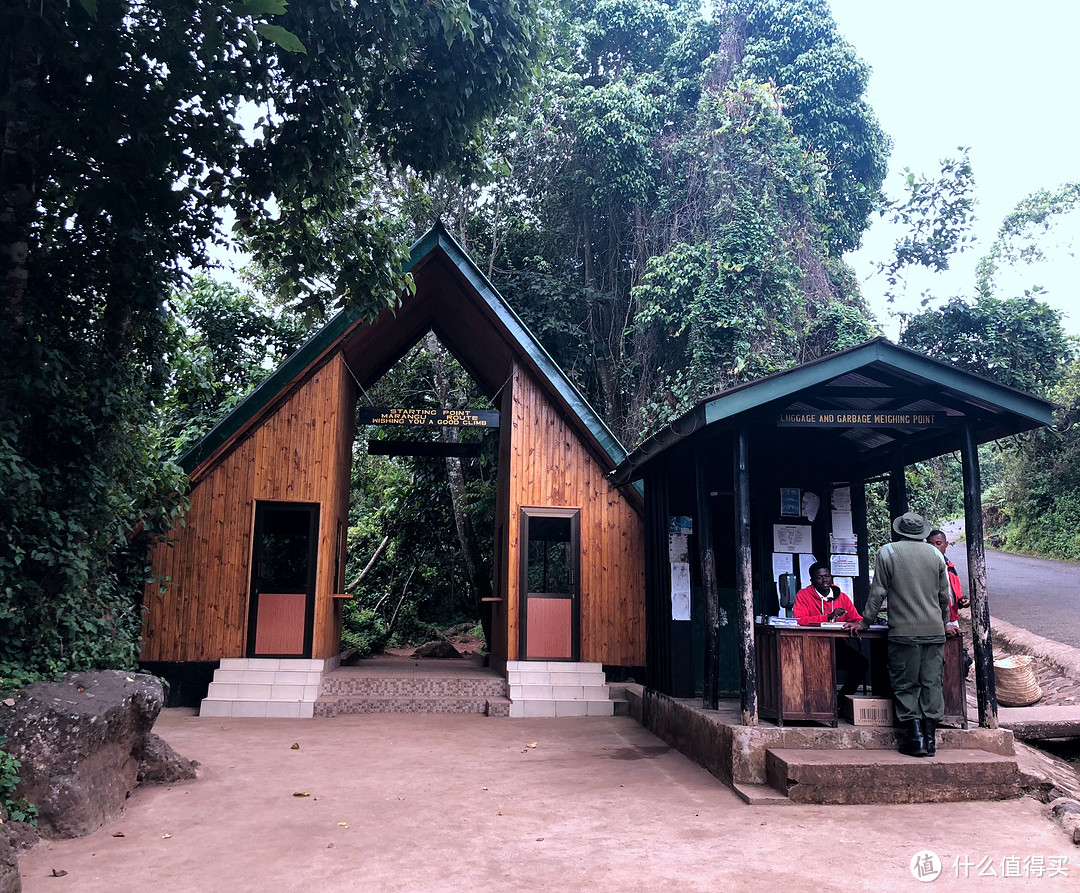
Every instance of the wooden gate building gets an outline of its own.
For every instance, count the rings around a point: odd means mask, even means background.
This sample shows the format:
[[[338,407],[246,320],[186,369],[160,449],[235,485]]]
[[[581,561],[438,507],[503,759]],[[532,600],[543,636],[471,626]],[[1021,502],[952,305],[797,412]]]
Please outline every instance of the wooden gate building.
[[[491,658],[506,673],[525,665],[538,672],[585,663],[589,671],[642,668],[645,660],[642,498],[634,488],[616,488],[608,475],[626,455],[620,444],[456,242],[438,225],[414,246],[409,264],[417,289],[394,314],[387,310],[372,324],[343,313],[331,320],[181,459],[191,479],[190,509],[184,522],[152,553],[152,566],[160,582],[146,587],[143,666],[171,680],[174,703],[192,703],[204,694],[211,672],[229,667],[238,688],[230,715],[310,716],[321,676],[339,661],[350,475],[358,393],[374,383],[429,332],[433,332],[500,409],[499,472],[495,532]],[[549,711],[521,697],[511,709],[519,715]],[[272,670],[265,687],[257,690],[254,673]]]

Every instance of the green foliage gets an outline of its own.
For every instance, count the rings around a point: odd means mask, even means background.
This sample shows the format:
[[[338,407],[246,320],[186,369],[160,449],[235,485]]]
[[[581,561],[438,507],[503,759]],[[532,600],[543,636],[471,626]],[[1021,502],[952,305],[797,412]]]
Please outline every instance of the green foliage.
[[[929,309],[908,318],[901,336],[902,344],[971,372],[980,374],[999,383],[1037,394],[1043,394],[1061,378],[1072,351],[1061,325],[1061,313],[1029,293],[1022,297],[1006,299],[979,297],[973,300],[953,298],[937,309]]]
[[[1003,470],[989,500],[999,508],[1009,548],[1048,557],[1075,560],[1080,559],[1080,419],[1080,361],[1073,357],[1063,378],[1048,396],[1060,406],[1057,426],[1017,438],[1010,449],[1002,455]]]
[[[785,114],[805,153],[825,159],[822,174],[825,183],[826,209],[821,218],[830,252],[837,256],[858,246],[869,217],[881,200],[880,188],[885,176],[889,143],[865,97],[870,71],[838,33],[826,0],[740,0],[730,4],[733,16],[742,20],[745,36],[742,65],[747,73],[759,81],[776,83]]]
[[[482,124],[527,81],[544,42],[547,21],[535,0],[496,0],[476,6],[445,0],[414,4],[382,0],[249,0],[242,4],[206,0],[160,3],[17,1],[0,6],[0,125],[6,142],[0,160],[0,597],[0,668],[8,685],[70,668],[131,666],[137,657],[147,548],[182,513],[184,481],[156,432],[178,335],[166,300],[221,239],[221,209],[234,210],[236,227],[286,299],[305,309],[344,304],[370,316],[396,304],[411,282],[399,272],[406,247],[383,208],[386,181],[372,172],[401,165],[426,175],[467,164]],[[174,384],[185,392],[167,420],[172,448],[191,438],[194,428],[250,385],[259,341],[269,329],[246,330],[237,296],[203,295],[208,311],[197,322],[208,335],[177,370]],[[253,107],[262,116],[246,134],[237,118]],[[229,351],[224,328],[235,327],[238,353]],[[266,359],[285,347],[280,326]],[[223,311],[221,338],[212,325],[216,311]],[[225,355],[208,352],[212,340]]]
[[[1002,264],[1033,263],[1045,257],[1043,244],[1056,223],[1060,222],[1061,217],[1075,211],[1080,204],[1080,183],[1071,182],[1053,191],[1042,189],[1024,198],[1005,219],[999,229],[997,237],[989,252],[981,259],[976,272],[976,289],[981,296],[989,297],[994,289],[994,278]]]
[[[161,434],[172,455],[177,458],[284,361],[302,342],[309,329],[302,318],[278,311],[236,287],[196,276],[190,285],[174,295],[172,305],[175,312],[171,377],[162,407]]]
[[[488,190],[446,190],[435,206],[473,255],[487,251],[489,272],[500,290],[619,436],[628,443],[710,392],[830,351],[870,327],[856,284],[839,257],[844,247],[856,244],[879,194],[887,144],[864,98],[866,70],[840,38],[823,2],[740,2],[712,10],[684,0],[579,0],[560,25],[557,54],[530,99],[501,119],[485,147],[493,181]]]
[[[973,191],[974,177],[966,147],[961,149],[960,159],[945,158],[941,162],[941,173],[937,179],[930,179],[924,175],[916,176],[910,169],[905,168],[907,196],[904,202],[886,202],[882,208],[882,216],[889,215],[894,223],[900,223],[909,228],[909,232],[896,243],[893,259],[880,265],[879,270],[885,273],[891,290],[897,286],[906,267],[921,266],[935,272],[946,271],[953,254],[964,251],[973,238],[971,232],[975,220]],[[887,298],[894,300],[894,294],[890,291]]]
[[[38,823],[38,812],[36,806],[28,802],[25,797],[12,797],[20,781],[21,762],[10,755],[3,747],[6,739],[0,738],[0,804],[6,812],[9,821],[24,822],[36,827]]]
[[[345,603],[343,618],[343,644],[365,654],[391,647],[406,647],[436,638],[438,631],[466,621],[473,623],[481,612],[479,581],[490,583],[496,489],[495,458],[497,438],[485,437],[482,429],[461,429],[456,435],[462,440],[481,438],[482,451],[479,459],[458,460],[422,457],[385,457],[367,454],[366,440],[378,437],[425,441],[439,438],[435,428],[397,428],[391,433],[375,427],[360,430],[354,458],[346,585],[354,598]],[[411,350],[366,396],[377,405],[437,406],[451,408],[491,408],[464,371],[432,337]],[[451,463],[460,461],[465,487],[456,499],[452,494]],[[361,581],[361,573],[386,539],[385,547]],[[468,567],[471,553],[478,564],[475,580]],[[464,544],[459,529],[467,533]]]

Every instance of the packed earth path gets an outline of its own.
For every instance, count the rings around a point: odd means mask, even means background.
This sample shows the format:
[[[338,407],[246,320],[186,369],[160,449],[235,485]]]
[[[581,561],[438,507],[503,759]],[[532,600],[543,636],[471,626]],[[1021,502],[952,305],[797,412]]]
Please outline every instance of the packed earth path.
[[[601,891],[782,891],[793,893],[926,890],[911,870],[919,852],[935,854],[942,871],[934,890],[1076,890],[1080,874],[1078,851],[1037,800],[870,806],[748,806],[715,778],[628,717],[513,720],[471,715],[354,715],[325,720],[210,719],[179,708],[164,710],[155,728],[178,752],[201,763],[199,780],[170,787],[136,789],[123,818],[82,839],[43,842],[19,858],[24,893],[247,893],[516,890]],[[991,866],[998,880],[977,876],[978,865]],[[1002,882],[1002,871],[1022,872]]]

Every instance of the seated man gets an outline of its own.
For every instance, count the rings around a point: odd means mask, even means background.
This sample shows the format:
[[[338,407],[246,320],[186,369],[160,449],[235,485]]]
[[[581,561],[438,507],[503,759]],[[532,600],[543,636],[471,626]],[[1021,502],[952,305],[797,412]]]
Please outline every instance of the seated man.
[[[834,585],[830,567],[826,564],[818,562],[810,566],[809,571],[812,585],[797,592],[792,614],[801,626],[831,622],[855,622],[863,620],[849,597]],[[842,639],[836,639],[835,648],[837,668],[846,670],[846,677],[840,692],[841,696],[853,695],[863,684],[870,664],[861,652]]]

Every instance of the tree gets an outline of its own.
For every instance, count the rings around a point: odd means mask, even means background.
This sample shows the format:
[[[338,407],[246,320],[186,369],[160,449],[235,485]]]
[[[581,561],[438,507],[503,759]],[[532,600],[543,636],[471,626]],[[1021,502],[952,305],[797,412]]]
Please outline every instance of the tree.
[[[178,292],[171,301],[175,326],[170,377],[161,407],[160,435],[171,456],[179,457],[301,345],[309,330],[303,319],[259,300],[251,293],[197,274],[190,285]]]
[[[870,327],[855,281],[839,257],[843,247],[857,242],[879,193],[887,143],[863,97],[867,70],[841,40],[823,2],[780,3],[758,0],[727,4],[713,13],[690,0],[576,0],[559,31],[561,48],[529,101],[500,118],[487,148],[490,169],[501,173],[487,190],[449,194],[443,207],[460,239],[475,253],[485,252],[495,283],[627,444],[716,389],[779,369],[837,347],[828,340],[840,328],[817,321],[823,311],[839,323],[841,306],[853,314],[851,331]]]
[[[354,463],[353,499],[350,519],[348,584],[355,597],[345,607],[343,641],[365,651],[378,650],[392,641],[409,645],[415,637],[430,638],[435,628],[484,618],[484,597],[491,595],[491,563],[495,509],[497,438],[485,437],[483,429],[401,429],[388,435],[385,429],[360,430]],[[371,402],[458,408],[489,408],[469,377],[430,334],[365,395]],[[388,436],[396,440],[458,442],[481,441],[481,456],[469,459],[404,456],[391,458],[367,454],[365,443]],[[360,572],[380,547],[385,549],[365,575]]]
[[[954,297],[936,309],[928,309],[907,319],[901,338],[901,344],[1003,384],[1033,393],[1044,394],[1059,381],[1071,356],[1071,348],[1061,326],[1061,313],[1028,292],[1023,297],[1004,299],[992,297],[978,297],[973,300]]]
[[[259,0],[135,3],[128,0],[14,0],[0,8],[0,133],[0,357],[0,671],[50,672],[69,667],[130,665],[135,655],[140,620],[135,600],[145,569],[145,545],[136,538],[162,532],[175,517],[182,480],[156,443],[150,423],[165,386],[170,329],[166,296],[183,281],[186,266],[206,263],[209,243],[221,239],[219,210],[227,205],[236,212],[237,230],[301,306],[344,304],[370,315],[397,302],[408,283],[400,274],[403,251],[371,185],[370,170],[404,164],[423,174],[467,163],[478,128],[529,78],[547,23],[535,0],[496,0],[476,8],[448,0],[411,4],[381,0]],[[254,107],[261,114],[249,138],[238,121],[240,110]]]

